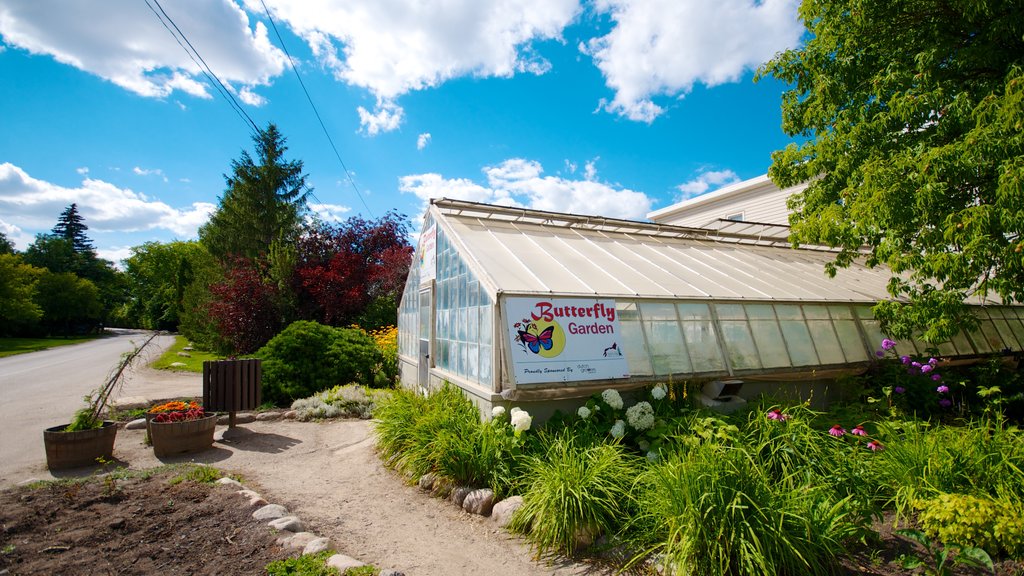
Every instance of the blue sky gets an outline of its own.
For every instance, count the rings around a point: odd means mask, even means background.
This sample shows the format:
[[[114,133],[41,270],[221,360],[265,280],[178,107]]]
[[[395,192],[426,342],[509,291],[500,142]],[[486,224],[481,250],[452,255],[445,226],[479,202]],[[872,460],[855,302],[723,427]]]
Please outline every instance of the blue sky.
[[[315,196],[312,207],[322,218],[377,217],[392,209],[409,216],[415,229],[427,198],[441,196],[586,214],[643,219],[647,212],[767,171],[771,153],[790,141],[779,129],[781,85],[770,79],[753,83],[753,69],[779,51],[797,46],[802,34],[793,0],[266,0],[274,22],[354,182],[348,180],[288,63],[261,0],[7,0],[0,7],[0,229],[21,249],[52,227],[64,207],[76,201],[101,256],[117,262],[142,242],[193,238],[224,192],[223,175],[243,149],[251,150],[251,131],[208,81],[155,13],[162,8],[258,126],[274,121],[288,140],[289,158],[302,160]]]

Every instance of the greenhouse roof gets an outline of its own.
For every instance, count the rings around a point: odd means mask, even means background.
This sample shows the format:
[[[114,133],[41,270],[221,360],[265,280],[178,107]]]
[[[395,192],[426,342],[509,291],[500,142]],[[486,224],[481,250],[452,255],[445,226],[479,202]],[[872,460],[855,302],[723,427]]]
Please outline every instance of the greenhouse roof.
[[[786,240],[785,227],[740,223],[715,230],[682,227],[587,216],[580,216],[443,199],[432,200],[434,217],[448,228],[485,282],[502,293],[550,294],[671,299],[854,302],[873,303],[889,297],[886,288],[891,272],[885,267],[869,268],[857,262],[839,271],[834,279],[825,275],[825,264],[834,259],[834,252],[821,249],[792,249]]]

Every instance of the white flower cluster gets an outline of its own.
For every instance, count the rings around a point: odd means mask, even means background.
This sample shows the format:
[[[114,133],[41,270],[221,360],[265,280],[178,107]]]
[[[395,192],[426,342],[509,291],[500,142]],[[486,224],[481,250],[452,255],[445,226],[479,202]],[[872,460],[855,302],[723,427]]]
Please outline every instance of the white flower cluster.
[[[511,423],[516,432],[519,433],[530,429],[532,422],[532,416],[527,412],[517,407],[512,408],[510,413],[511,417]]]
[[[613,389],[608,389],[602,392],[602,398],[605,403],[612,408],[617,410],[623,408],[623,401],[618,391]]]
[[[592,412],[588,407],[584,405],[578,408],[577,414],[580,418],[585,420],[591,416]]]
[[[659,382],[651,391],[651,395],[654,400],[661,400],[666,397],[667,392],[665,384]]]
[[[654,426],[655,418],[652,406],[647,401],[642,401],[627,409],[626,413],[626,417],[630,425],[637,430],[648,430]]]
[[[503,406],[494,406],[492,409],[492,420],[496,420],[500,418],[505,414],[506,410]]]
[[[625,422],[621,420],[616,420],[610,430],[610,433],[614,438],[619,439],[623,437],[625,433]]]

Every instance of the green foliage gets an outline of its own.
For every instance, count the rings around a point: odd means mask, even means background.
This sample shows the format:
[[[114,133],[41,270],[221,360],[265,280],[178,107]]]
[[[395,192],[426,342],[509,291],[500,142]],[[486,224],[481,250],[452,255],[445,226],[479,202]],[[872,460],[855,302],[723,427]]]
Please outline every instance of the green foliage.
[[[360,385],[349,384],[339,385],[306,398],[294,401],[290,407],[297,412],[297,420],[305,421],[334,418],[354,418],[369,419],[373,416],[376,403],[390,394],[386,391],[371,389]]]
[[[94,335],[85,336],[54,338],[0,338],[0,358],[13,355],[43,350],[55,347],[77,344],[98,338],[100,336]]]
[[[829,574],[837,556],[844,551],[844,542],[862,533],[857,517],[851,514],[849,499],[840,499],[824,484],[787,478],[778,483],[747,450],[709,442],[672,454],[652,466],[640,479],[637,499],[640,509],[630,531],[662,555],[669,572],[679,574],[706,575],[735,574]]]
[[[905,339],[918,328],[927,341],[938,342],[976,324],[963,302],[977,293],[1017,302],[1024,300],[1024,129],[1024,26],[1018,2],[1003,0],[952,3],[941,0],[899,0],[871,3],[848,0],[803,0],[799,12],[809,32],[806,44],[778,55],[758,72],[793,86],[782,96],[783,130],[802,141],[774,154],[769,176],[782,187],[808,182],[806,190],[791,197],[792,242],[833,246],[840,249],[828,271],[860,261],[872,266],[885,263],[894,273],[888,288],[894,300],[880,303],[874,310],[890,335]],[[862,246],[870,248],[862,259]]]
[[[631,511],[630,490],[639,470],[639,459],[629,454],[620,443],[584,442],[568,428],[556,433],[542,436],[539,442],[546,447],[543,453],[527,457],[523,473],[525,480],[524,503],[513,516],[509,528],[525,533],[537,552],[538,557],[549,552],[564,552],[570,555],[588,546],[601,534],[616,534]]]
[[[340,572],[335,568],[327,566],[327,561],[334,552],[325,551],[316,554],[304,555],[294,558],[290,558],[274,561],[266,566],[267,576],[340,576]]]
[[[280,405],[286,405],[299,398],[304,398],[337,385],[349,383],[372,384],[374,368],[380,361],[380,353],[371,337],[361,330],[355,329],[335,328],[308,321],[297,321],[287,327],[257,352],[256,356],[263,359],[263,394],[265,399]]]
[[[175,485],[185,481],[196,483],[212,484],[226,475],[215,467],[196,464],[189,464],[184,471],[168,480],[168,484]]]
[[[365,565],[363,566],[347,568],[343,574],[343,576],[376,576],[380,574],[380,570],[376,567],[372,565]]]
[[[132,248],[132,255],[124,261],[126,274],[134,297],[130,306],[129,317],[136,321],[139,326],[150,329],[177,330],[183,314],[186,290],[196,281],[209,280],[215,263],[203,245],[194,241],[187,242],[175,241],[170,243],[149,242]]]
[[[272,122],[253,137],[256,153],[255,161],[248,151],[243,151],[240,159],[231,161],[231,174],[225,176],[227,187],[217,209],[199,231],[200,240],[217,259],[226,262],[232,257],[254,258],[268,252],[274,241],[288,242],[295,239],[298,234],[307,194],[302,161],[285,161],[286,140]]]
[[[25,264],[19,256],[0,252],[0,336],[10,336],[35,324],[42,316],[43,311],[34,299],[36,283],[44,270]]]
[[[911,570],[923,567],[929,576],[953,576],[955,565],[962,565],[979,568],[985,568],[994,574],[994,567],[990,556],[983,550],[979,548],[962,548],[956,545],[943,546],[933,542],[921,531],[909,529],[896,530],[896,533],[909,539],[923,547],[927,551],[924,559],[914,555],[904,556],[903,567]]]
[[[0,232],[0,254],[15,254],[16,252],[13,242],[2,232]]]
[[[915,506],[919,511],[918,522],[924,533],[934,541],[984,549],[993,553],[1004,552],[1015,558],[1024,552],[1024,519],[1019,501],[972,496],[967,494],[945,494],[916,502]]]
[[[43,310],[41,321],[52,333],[68,334],[89,332],[101,319],[103,310],[98,289],[96,285],[71,273],[56,273],[46,272],[40,276],[36,285],[35,303]]]

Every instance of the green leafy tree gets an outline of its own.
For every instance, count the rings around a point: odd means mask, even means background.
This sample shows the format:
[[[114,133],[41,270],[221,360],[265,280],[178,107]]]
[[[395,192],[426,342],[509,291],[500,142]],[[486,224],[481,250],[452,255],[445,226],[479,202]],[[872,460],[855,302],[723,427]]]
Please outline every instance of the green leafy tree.
[[[79,333],[92,332],[103,317],[103,309],[98,288],[90,281],[79,277],[71,273],[60,273],[44,272],[39,278],[36,285],[35,302],[42,310],[41,324],[52,334],[69,335]]]
[[[204,269],[213,263],[211,258],[203,245],[194,241],[188,242],[176,241],[167,243],[151,242],[132,248],[132,255],[124,261],[131,294],[128,317],[140,326],[151,329],[178,330],[186,291],[196,279],[196,269]]]
[[[22,332],[38,322],[42,315],[42,310],[34,300],[36,282],[45,271],[24,263],[19,256],[12,254],[0,254],[0,336],[8,336]]]
[[[254,258],[268,251],[275,241],[289,242],[298,235],[307,195],[302,161],[285,161],[286,141],[273,123],[266,128],[254,136],[256,160],[245,150],[240,159],[232,161],[232,173],[225,176],[227,187],[217,209],[206,224],[199,229],[200,240],[217,259],[227,263],[234,257]]]
[[[973,322],[963,302],[982,295],[1015,302],[1024,300],[1024,258],[1021,234],[1024,222],[1024,7],[1016,0],[894,0],[882,3],[857,0],[803,0],[799,12],[810,34],[805,46],[779,54],[759,71],[792,85],[782,102],[783,130],[804,140],[775,153],[769,175],[781,187],[809,181],[808,189],[790,199],[793,243],[825,244],[839,249],[829,272],[861,260],[869,266],[886,265],[894,272],[888,288],[893,300],[880,303],[874,310],[892,336],[906,337],[919,328],[927,340],[942,341]]]
[[[74,250],[73,244],[70,240],[54,234],[38,234],[33,243],[28,246],[23,255],[25,262],[35,267],[42,268],[54,273],[76,272],[82,268],[81,258]]]
[[[7,237],[3,232],[0,232],[0,254],[15,254],[16,252],[14,245]]]

